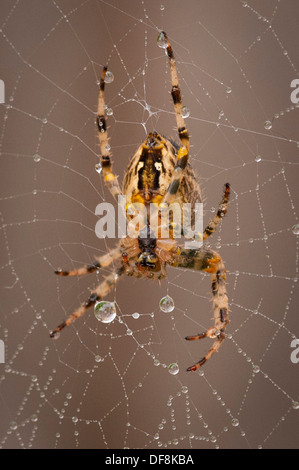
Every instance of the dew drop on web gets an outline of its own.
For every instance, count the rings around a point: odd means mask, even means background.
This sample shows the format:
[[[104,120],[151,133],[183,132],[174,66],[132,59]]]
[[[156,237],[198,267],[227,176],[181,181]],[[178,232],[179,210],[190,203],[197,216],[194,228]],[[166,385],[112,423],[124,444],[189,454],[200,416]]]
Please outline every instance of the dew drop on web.
[[[293,234],[298,235],[299,235],[299,224],[295,224],[292,228],[292,230]]]
[[[267,131],[268,130],[272,129],[272,122],[268,120],[266,122],[265,120],[264,127]]]
[[[115,319],[116,315],[116,307],[114,302],[113,302],[99,301],[101,302],[96,302],[94,309],[95,316],[97,320],[103,323],[110,323]]]
[[[190,112],[189,108],[188,108],[185,106],[184,105],[182,109],[182,113],[181,113],[183,118],[188,118],[190,116]]]
[[[174,309],[174,302],[172,298],[168,295],[164,297],[160,300],[160,310],[166,313],[172,312]]]
[[[168,370],[171,375],[177,375],[179,371],[179,367],[177,363],[173,363],[168,366]]]
[[[112,83],[114,80],[114,76],[112,72],[108,71],[107,71],[105,75],[105,80],[104,78],[105,83]]]
[[[161,32],[158,37],[157,39],[157,43],[158,47],[163,48],[167,48],[167,42],[165,36],[163,32]]]
[[[95,165],[95,168],[96,172],[100,174],[102,170],[102,167],[100,163],[99,163]]]

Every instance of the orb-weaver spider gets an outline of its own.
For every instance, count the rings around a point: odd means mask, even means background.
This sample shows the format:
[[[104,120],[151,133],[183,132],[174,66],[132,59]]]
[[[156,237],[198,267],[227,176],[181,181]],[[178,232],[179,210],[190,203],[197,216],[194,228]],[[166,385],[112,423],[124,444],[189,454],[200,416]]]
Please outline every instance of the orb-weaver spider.
[[[115,199],[124,193],[131,211],[127,211],[127,219],[129,224],[136,203],[142,203],[147,207],[154,203],[164,207],[176,201],[181,207],[185,203],[189,203],[194,213],[195,202],[202,202],[200,189],[194,172],[189,162],[189,135],[184,121],[181,94],[175,60],[171,45],[165,32],[161,32],[159,40],[164,42],[169,61],[171,78],[171,93],[173,101],[179,139],[181,143],[180,147],[156,132],[149,133],[132,158],[125,174],[122,191],[112,168],[112,162],[106,125],[104,92],[107,67],[104,67],[100,84],[97,121],[101,151],[101,163],[105,184]],[[62,276],[83,275],[114,263],[115,269],[95,290],[84,303],[49,335],[54,339],[61,330],[83,315],[87,309],[106,296],[115,285],[120,276],[124,274],[140,278],[161,279],[166,276],[166,265],[204,271],[211,274],[214,318],[214,326],[203,333],[193,336],[186,336],[187,341],[205,338],[215,338],[214,343],[203,358],[186,370],[194,371],[204,364],[219,348],[225,337],[224,331],[229,321],[228,312],[228,300],[225,283],[226,275],[225,267],[219,254],[204,247],[197,249],[180,248],[172,233],[167,239],[159,237],[159,226],[153,227],[147,221],[137,238],[126,237],[113,249],[105,255],[98,257],[94,263],[72,271],[55,271]],[[202,234],[203,241],[212,234],[227,210],[231,186],[227,183],[217,212]]]

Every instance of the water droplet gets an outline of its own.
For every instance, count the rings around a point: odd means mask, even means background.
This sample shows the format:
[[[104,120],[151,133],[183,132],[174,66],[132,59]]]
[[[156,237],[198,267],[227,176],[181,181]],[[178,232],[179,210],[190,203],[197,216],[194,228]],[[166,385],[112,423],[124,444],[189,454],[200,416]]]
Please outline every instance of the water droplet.
[[[53,340],[58,340],[60,336],[60,332],[55,332],[54,334],[52,333],[50,334],[54,336],[51,336]]]
[[[97,355],[95,357],[95,361],[98,363],[102,361],[102,360],[101,356]]]
[[[42,120],[43,124],[47,124],[47,122],[48,122],[46,118],[45,118]]]
[[[163,48],[167,48],[167,42],[165,36],[163,32],[161,32],[158,37],[157,39],[157,43],[158,47]]]
[[[222,110],[220,110],[218,116],[219,119],[223,117],[224,115],[224,111]]]
[[[10,424],[10,429],[12,430],[16,430],[17,428],[18,427],[16,422],[14,421],[13,420]]]
[[[112,108],[107,108],[106,111],[106,115],[108,116],[112,116],[113,115],[113,111]]]
[[[293,234],[298,235],[299,235],[299,224],[295,224],[292,228],[292,230]]]
[[[34,413],[31,417],[31,421],[33,422],[37,422],[38,420],[38,416],[35,414]]]
[[[232,89],[229,87],[226,88],[226,93],[229,94],[232,92]]]
[[[108,143],[105,147],[105,149],[109,152],[111,149],[111,147]]]
[[[255,373],[259,373],[260,371],[260,367],[258,365],[254,365],[253,368],[253,372]]]
[[[187,394],[188,392],[188,387],[186,386],[182,386],[182,390],[181,388],[182,392],[182,393]]]
[[[258,162],[259,162],[263,159],[262,158],[260,155],[256,155],[255,157],[255,161]]]
[[[35,162],[40,162],[41,158],[38,154],[35,154],[33,158]]]
[[[133,334],[132,330],[128,329],[127,328],[127,333],[126,331],[127,335],[131,336]]]
[[[295,401],[293,401],[292,404],[293,409],[297,410],[298,408],[299,410],[299,403]]]
[[[184,107],[183,105],[181,114],[183,118],[188,118],[190,116],[190,112],[189,107],[188,109],[185,105]]]
[[[179,371],[179,367],[177,363],[173,363],[168,366],[168,370],[171,375],[177,375]]]
[[[132,314],[132,316],[134,319],[138,319],[140,316],[141,315],[137,312],[136,312]]]
[[[110,323],[115,319],[116,315],[116,309],[115,304],[114,302],[100,301],[101,302],[96,302],[94,309],[95,316],[97,320],[102,322],[103,323]]]
[[[108,71],[107,71],[105,75],[105,77],[104,82],[107,83],[112,83],[114,80],[114,76],[112,72]]]
[[[172,298],[168,295],[164,297],[160,300],[160,310],[166,313],[172,312],[174,309],[174,302]]]
[[[268,130],[272,129],[272,122],[268,120],[266,122],[265,120],[264,127],[267,131]]]
[[[78,417],[75,416],[73,417],[72,418],[73,423],[77,423],[78,421]]]
[[[100,174],[102,170],[102,167],[100,163],[99,163],[95,165],[95,168],[96,172]]]
[[[164,11],[165,8],[163,4],[160,5],[160,10],[163,11]]]
[[[239,426],[239,422],[235,417],[231,422],[234,427],[235,427]]]

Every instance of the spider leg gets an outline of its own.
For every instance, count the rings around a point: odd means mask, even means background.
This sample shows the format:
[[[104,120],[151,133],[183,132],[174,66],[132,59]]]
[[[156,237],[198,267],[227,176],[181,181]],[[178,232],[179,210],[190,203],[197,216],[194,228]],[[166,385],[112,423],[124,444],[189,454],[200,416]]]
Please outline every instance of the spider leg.
[[[196,250],[185,250],[181,250],[181,254],[177,257],[178,266],[181,267],[199,270],[210,273],[212,277],[213,313],[214,311],[214,326],[210,328],[205,332],[192,336],[187,336],[185,340],[195,340],[205,338],[212,338],[216,339],[213,344],[204,357],[195,364],[187,369],[187,371],[195,371],[205,363],[214,353],[218,351],[221,344],[225,338],[225,331],[226,327],[229,322],[228,309],[228,299],[226,289],[226,271],[222,260],[218,253],[204,249]]]
[[[118,195],[121,195],[121,191],[117,177],[114,175],[112,167],[112,162],[109,143],[108,134],[106,123],[105,112],[105,99],[104,95],[105,83],[105,78],[107,70],[107,67],[104,66],[100,83],[100,89],[98,101],[98,109],[97,124],[99,133],[99,137],[101,150],[101,164],[103,172],[104,178],[105,183],[114,198],[117,199]]]
[[[160,33],[163,35],[167,43],[167,54],[169,59],[172,89],[171,90],[175,113],[179,138],[182,145],[178,152],[178,159],[168,188],[163,201],[164,203],[171,204],[174,200],[179,187],[180,181],[183,175],[189,159],[189,136],[182,113],[183,109],[181,94],[175,59],[171,45],[165,32]]]
[[[230,184],[226,183],[224,187],[224,193],[223,198],[220,203],[218,209],[218,210],[214,217],[209,223],[207,227],[205,229],[203,235],[203,241],[215,232],[220,221],[223,218],[227,211],[228,207],[228,203],[230,195]]]
[[[106,254],[102,256],[96,257],[96,261],[90,265],[86,265],[80,268],[68,271],[64,271],[60,270],[55,271],[55,274],[62,276],[71,276],[84,275],[88,273],[91,273],[100,268],[104,268],[109,266],[114,261],[120,258],[121,254],[121,248],[117,247]]]
[[[50,334],[50,338],[57,338],[59,332],[82,316],[83,316],[86,311],[98,301],[104,298],[112,289],[115,285],[120,275],[124,273],[124,269],[122,265],[121,267],[106,277],[106,279],[100,283],[98,287],[91,294],[85,303],[84,303],[78,308],[64,321],[54,330]]]

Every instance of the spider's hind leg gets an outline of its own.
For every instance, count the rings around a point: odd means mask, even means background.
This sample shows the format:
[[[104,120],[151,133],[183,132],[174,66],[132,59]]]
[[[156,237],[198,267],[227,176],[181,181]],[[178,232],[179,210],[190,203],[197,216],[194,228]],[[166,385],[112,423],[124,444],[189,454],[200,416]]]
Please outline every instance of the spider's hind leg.
[[[230,195],[230,184],[226,183],[224,187],[224,194],[222,199],[220,203],[219,202],[218,210],[214,217],[209,223],[207,227],[205,229],[203,233],[203,241],[215,232],[219,223],[226,213],[228,208],[228,204]]]
[[[182,250],[182,251],[178,258],[178,266],[197,270],[201,270],[210,273],[212,277],[212,290],[213,300],[214,326],[210,328],[205,332],[192,336],[187,336],[186,340],[195,340],[205,338],[214,338],[216,339],[213,344],[204,357],[195,364],[187,369],[187,371],[195,371],[205,363],[214,353],[218,351],[225,337],[225,331],[226,327],[229,322],[228,309],[228,299],[226,289],[226,271],[221,257],[215,252],[203,249],[199,250]]]

